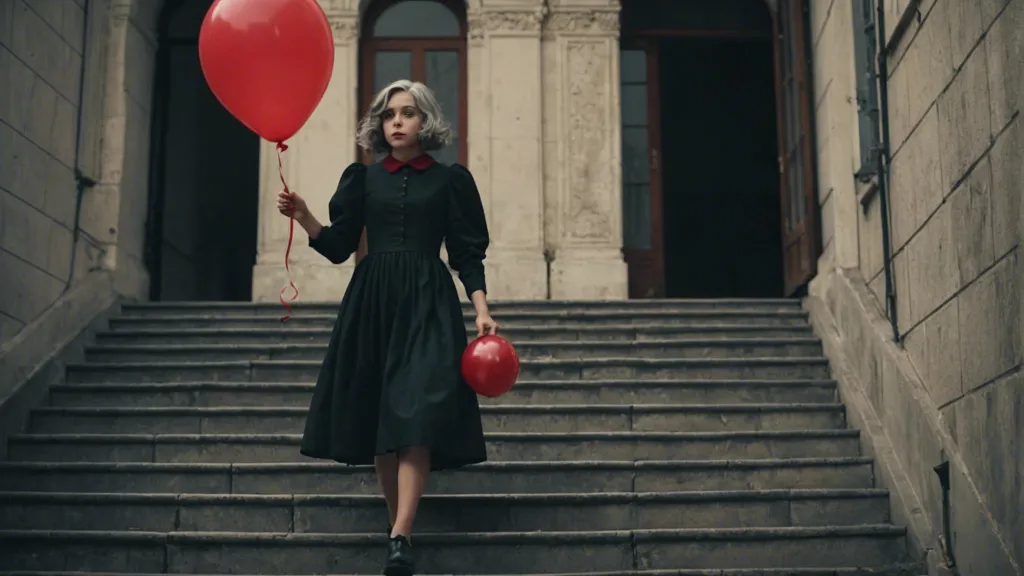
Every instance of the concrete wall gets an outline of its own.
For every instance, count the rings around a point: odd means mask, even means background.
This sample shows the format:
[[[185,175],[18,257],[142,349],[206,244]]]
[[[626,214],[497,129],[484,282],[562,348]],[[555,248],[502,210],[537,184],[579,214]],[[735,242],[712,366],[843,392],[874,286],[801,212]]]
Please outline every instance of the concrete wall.
[[[83,0],[0,0],[0,279],[0,344],[6,342],[57,300],[68,284],[71,273],[73,240],[76,228],[76,184],[74,173],[76,158],[76,135],[86,22]]]
[[[42,400],[49,385],[62,379],[61,360],[78,354],[90,328],[121,299],[145,299],[149,280],[143,261],[148,191],[149,135],[155,24],[162,2],[122,0],[0,0],[0,333],[0,406],[4,423],[0,435],[19,428],[26,408]]]
[[[848,2],[812,0],[815,37],[815,70],[821,198],[827,250],[813,291],[842,345],[835,350],[853,363],[851,386],[862,385],[868,410],[879,418],[900,472],[921,509],[922,546],[936,548],[942,527],[941,492],[932,467],[948,459],[953,468],[952,511],[954,551],[962,574],[1019,574],[1024,558],[1024,385],[1020,372],[1024,349],[1022,333],[1021,199],[1024,193],[1024,122],[1019,117],[1024,87],[1024,0],[959,0],[887,1],[886,41],[906,8],[921,11],[896,40],[890,61],[889,101],[891,152],[890,204],[894,278],[902,348],[884,343],[886,331],[867,328],[884,314],[884,282],[880,206],[876,196],[863,212],[858,201],[865,190],[852,176],[859,165],[852,68],[851,11]],[[866,305],[857,312],[851,300],[863,297]],[[859,281],[868,288],[858,293]]]
[[[114,271],[115,285],[120,293],[133,298],[145,298],[148,294],[148,275],[143,262],[143,255],[147,214],[152,94],[157,41],[155,35],[156,25],[163,1],[133,2],[129,0],[109,0],[111,4],[106,50],[105,91],[103,110],[103,147],[98,183],[83,199],[82,228],[98,241],[103,253],[102,268]]]
[[[118,294],[131,298],[146,297],[149,277],[142,262],[148,193],[149,131],[155,40],[152,32],[162,2],[147,2],[136,5],[127,0],[0,0],[0,278],[0,343],[8,343],[28,325],[39,320],[89,271],[110,271]],[[79,195],[75,174],[76,168],[86,183]]]
[[[835,245],[836,225],[847,228],[839,231],[842,235],[855,219],[856,195],[854,173],[859,165],[856,128],[857,110],[853,99],[856,93],[854,63],[851,51],[853,44],[853,28],[852,11],[849,0],[812,0],[810,31],[813,55],[811,72],[814,80],[813,104],[815,114],[819,204],[821,208],[822,247],[827,259],[855,266],[857,257],[856,250],[847,244]]]
[[[1019,442],[1024,435],[1024,381],[1019,373],[1022,357],[1020,233],[1022,197],[1024,193],[1024,122],[1019,117],[1024,87],[1024,0],[954,1],[924,1],[921,11],[925,18],[899,45],[892,74],[892,226],[898,296],[897,310],[907,350],[964,459],[997,524],[1010,539],[1017,564],[1024,563],[1024,459]]]

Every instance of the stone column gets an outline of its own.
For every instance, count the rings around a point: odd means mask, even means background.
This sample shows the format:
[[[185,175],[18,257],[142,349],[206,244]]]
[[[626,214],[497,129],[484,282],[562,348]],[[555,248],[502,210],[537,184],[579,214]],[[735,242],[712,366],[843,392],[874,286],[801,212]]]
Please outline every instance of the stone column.
[[[596,7],[594,0],[551,0],[551,13],[544,27],[544,157],[548,160],[545,178],[546,248],[551,255],[550,292],[552,299],[624,299],[628,297],[627,269],[622,253],[620,110],[619,105],[619,0],[604,0]]]
[[[541,26],[545,11],[543,0],[506,0],[496,9],[483,2],[470,7],[468,15],[468,138],[469,166],[480,189],[492,239],[486,262],[490,299],[543,299],[547,297],[547,265],[544,258],[542,112],[541,59]]]
[[[105,80],[102,95],[102,136],[96,176],[97,184],[85,190],[82,198],[79,237],[75,259],[76,274],[81,275],[92,268],[112,271],[115,288],[122,295],[143,299],[148,298],[149,276],[144,260],[146,209],[147,211],[150,137],[150,109],[156,48],[155,25],[162,3],[136,0],[110,0],[106,38],[92,38],[89,42],[102,42],[105,48]]]
[[[334,192],[341,173],[348,164],[358,159],[355,138],[357,117],[358,55],[358,14],[355,0],[319,0],[329,19],[334,34],[335,61],[332,79],[319,106],[302,130],[288,142],[289,148],[284,154],[284,173],[290,187],[304,197],[319,220],[326,223],[328,216],[328,202]],[[280,289],[287,284],[285,265],[289,220],[276,211],[276,195],[281,191],[275,145],[262,141],[260,164],[260,205],[257,261],[253,273],[253,301],[278,301]],[[354,258],[342,265],[334,265],[308,247],[308,236],[297,224],[290,260],[293,278],[300,292],[298,301],[337,301],[342,297],[354,270]],[[284,295],[291,296],[290,288]]]

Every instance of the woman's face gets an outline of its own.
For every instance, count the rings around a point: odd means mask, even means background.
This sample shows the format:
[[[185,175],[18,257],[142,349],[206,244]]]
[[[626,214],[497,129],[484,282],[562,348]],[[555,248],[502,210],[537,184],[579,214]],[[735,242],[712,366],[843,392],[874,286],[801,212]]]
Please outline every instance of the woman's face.
[[[399,92],[392,95],[385,110],[381,116],[386,140],[393,149],[408,148],[419,144],[418,134],[422,127],[422,117],[419,110],[416,106],[413,97],[407,92]]]

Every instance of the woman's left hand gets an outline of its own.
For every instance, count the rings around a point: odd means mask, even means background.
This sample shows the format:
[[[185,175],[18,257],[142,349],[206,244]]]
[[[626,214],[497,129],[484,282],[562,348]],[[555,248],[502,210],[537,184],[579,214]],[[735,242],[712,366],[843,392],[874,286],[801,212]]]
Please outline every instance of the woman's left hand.
[[[475,325],[478,331],[478,337],[486,335],[496,334],[499,327],[498,323],[486,313],[476,315]]]

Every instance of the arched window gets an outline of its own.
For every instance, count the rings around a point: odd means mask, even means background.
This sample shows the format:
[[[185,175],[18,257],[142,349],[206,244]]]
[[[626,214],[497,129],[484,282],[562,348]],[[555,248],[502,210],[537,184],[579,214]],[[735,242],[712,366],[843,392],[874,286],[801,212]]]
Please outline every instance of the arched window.
[[[456,162],[466,164],[466,33],[464,0],[377,0],[370,5],[364,18],[361,39],[361,111],[365,111],[376,93],[392,81],[404,78],[425,83],[434,91],[446,117],[453,127],[453,142],[448,148],[432,153],[437,160],[448,164]]]

